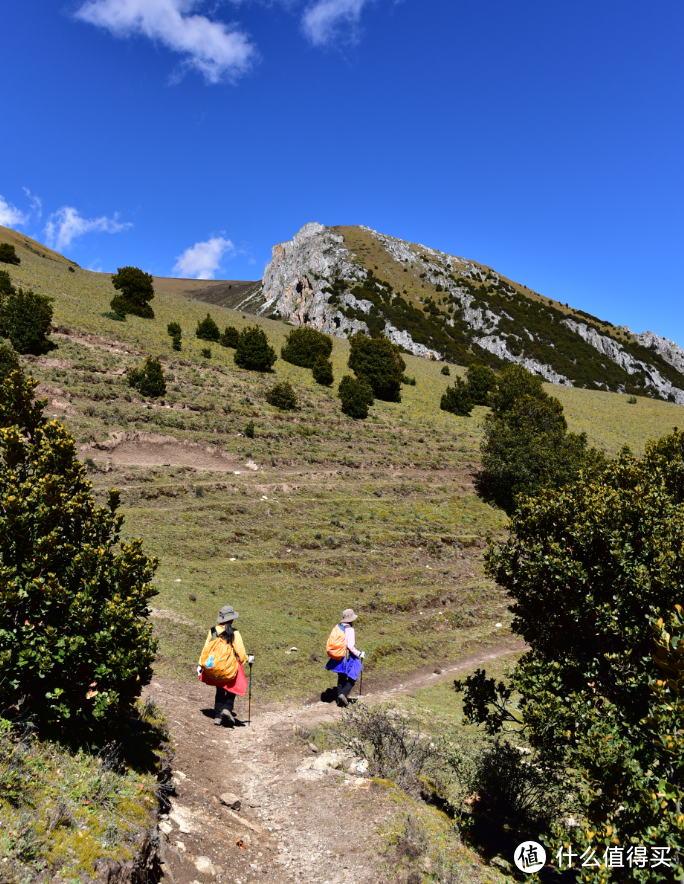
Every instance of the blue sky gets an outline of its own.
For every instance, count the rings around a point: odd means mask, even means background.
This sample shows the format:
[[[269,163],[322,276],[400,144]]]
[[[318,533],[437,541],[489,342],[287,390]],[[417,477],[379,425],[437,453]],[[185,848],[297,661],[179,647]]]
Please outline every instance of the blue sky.
[[[546,295],[641,331],[649,329],[684,344],[682,252],[684,4],[672,0],[558,3],[499,0],[117,0],[23,0],[3,8],[4,131],[0,149],[0,220],[56,247],[85,267],[107,270],[132,263],[159,275],[212,275],[218,278],[260,278],[272,245],[289,238],[306,222],[366,224],[381,231],[480,261]]]

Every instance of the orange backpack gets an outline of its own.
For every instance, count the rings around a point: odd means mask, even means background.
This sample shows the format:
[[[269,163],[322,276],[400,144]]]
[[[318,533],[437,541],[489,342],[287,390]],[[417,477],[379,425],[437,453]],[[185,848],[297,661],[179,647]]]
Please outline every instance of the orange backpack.
[[[207,684],[221,685],[234,679],[238,671],[238,661],[232,645],[219,635],[212,639],[210,632],[201,654],[199,663],[203,670],[203,679]]]
[[[347,648],[345,631],[343,627],[338,624],[332,630],[329,636],[326,649],[329,657],[336,660],[340,660],[344,658]]]

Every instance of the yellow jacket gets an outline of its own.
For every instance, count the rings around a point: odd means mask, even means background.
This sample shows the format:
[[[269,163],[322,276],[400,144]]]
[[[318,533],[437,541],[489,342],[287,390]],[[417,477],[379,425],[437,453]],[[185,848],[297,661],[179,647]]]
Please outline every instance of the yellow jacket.
[[[248,658],[240,632],[236,630],[234,633],[233,644],[233,649],[237,658],[243,665],[247,662]],[[209,630],[205,644],[205,648],[210,642],[214,641],[217,636],[225,632],[225,625],[221,624],[213,627]],[[200,661],[202,653],[197,665],[201,665]]]

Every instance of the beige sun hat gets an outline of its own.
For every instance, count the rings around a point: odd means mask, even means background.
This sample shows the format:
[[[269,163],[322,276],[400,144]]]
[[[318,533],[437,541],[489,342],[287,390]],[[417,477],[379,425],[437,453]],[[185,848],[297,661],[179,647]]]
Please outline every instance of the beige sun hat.
[[[354,613],[353,609],[345,609],[342,614],[341,623],[350,623],[357,619],[357,615]]]
[[[219,625],[231,622],[237,619],[239,615],[231,605],[227,605],[220,609],[216,622]]]

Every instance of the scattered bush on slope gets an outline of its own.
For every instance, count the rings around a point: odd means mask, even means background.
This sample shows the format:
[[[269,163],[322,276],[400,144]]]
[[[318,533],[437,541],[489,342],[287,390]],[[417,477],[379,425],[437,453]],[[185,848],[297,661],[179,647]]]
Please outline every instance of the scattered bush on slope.
[[[113,311],[121,316],[125,316],[129,314],[144,318],[154,319],[154,312],[149,302],[154,298],[153,277],[139,268],[130,266],[126,266],[117,269],[117,273],[112,276],[112,285],[122,293],[115,295],[110,304]]]

